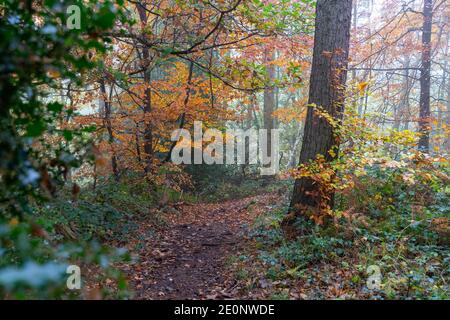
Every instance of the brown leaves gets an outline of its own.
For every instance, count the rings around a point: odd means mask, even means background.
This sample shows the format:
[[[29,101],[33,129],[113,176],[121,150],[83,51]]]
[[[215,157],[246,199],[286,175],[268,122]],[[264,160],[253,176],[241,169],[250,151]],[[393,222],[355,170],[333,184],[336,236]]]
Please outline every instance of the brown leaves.
[[[35,223],[31,223],[31,234],[34,236],[42,238],[47,240],[51,240],[49,235],[46,230],[45,231],[42,227]]]
[[[167,253],[167,252],[165,253],[160,250],[157,249],[153,251],[152,254],[154,257],[156,261],[161,261],[166,257]]]
[[[77,229],[72,223],[71,225],[57,224],[55,227],[55,231],[60,234],[64,236],[67,239],[75,240],[78,238],[77,233]]]

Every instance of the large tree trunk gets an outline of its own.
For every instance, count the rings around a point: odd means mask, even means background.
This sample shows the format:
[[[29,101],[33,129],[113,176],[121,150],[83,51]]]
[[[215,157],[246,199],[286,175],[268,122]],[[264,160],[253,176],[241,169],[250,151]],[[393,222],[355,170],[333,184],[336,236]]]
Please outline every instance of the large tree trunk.
[[[419,142],[419,149],[425,152],[429,152],[430,128],[430,83],[431,61],[431,38],[432,20],[433,0],[424,0],[424,8],[423,15],[424,19],[423,23],[422,40],[422,64],[420,82],[420,92],[419,131],[421,135]]]
[[[317,0],[316,19],[314,47],[309,96],[309,104],[314,104],[321,107],[336,119],[341,119],[344,106],[344,90],[347,74],[352,4],[352,0]],[[338,146],[339,142],[335,137],[332,126],[323,118],[319,117],[315,112],[313,107],[309,105],[306,118],[303,142],[300,157],[300,165],[305,163],[319,155],[323,155],[326,161],[330,161],[334,158],[329,152],[333,146]],[[296,180],[290,207],[295,214],[307,214],[310,210],[314,210],[323,205],[324,200],[328,206],[333,204],[333,194],[322,195],[322,187],[309,178],[302,178]]]

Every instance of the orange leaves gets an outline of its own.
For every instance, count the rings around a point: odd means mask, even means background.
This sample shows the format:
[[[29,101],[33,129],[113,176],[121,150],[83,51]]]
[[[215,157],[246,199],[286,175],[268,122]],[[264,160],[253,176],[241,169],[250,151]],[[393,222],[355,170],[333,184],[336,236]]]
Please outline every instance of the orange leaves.
[[[108,83],[106,93],[93,96],[91,100],[98,101],[105,101],[110,104],[110,114],[106,117],[105,110],[100,107],[96,113],[81,116],[76,118],[76,123],[95,123],[98,129],[97,134],[98,143],[94,149],[96,175],[110,174],[112,169],[111,160],[112,155],[116,156],[118,168],[136,171],[143,171],[146,166],[148,148],[145,150],[148,128],[151,128],[152,148],[151,152],[159,156],[152,158],[152,172],[147,172],[157,184],[168,185],[172,188],[176,188],[179,184],[185,182],[171,176],[165,180],[165,174],[157,173],[159,169],[165,166],[159,159],[167,154],[170,150],[171,144],[170,137],[173,130],[179,128],[182,122],[184,128],[189,128],[194,121],[202,121],[208,125],[215,126],[232,117],[232,111],[226,107],[226,99],[232,96],[228,87],[218,85],[217,81],[211,79],[196,71],[190,76],[189,64],[181,61],[175,61],[159,67],[159,75],[152,71],[151,82],[145,82],[142,77],[130,77],[119,80],[127,82],[126,89],[116,88],[110,92],[110,86],[114,85],[114,80]],[[144,107],[147,102],[146,92],[150,90],[150,108],[144,112]],[[211,88],[214,92],[214,105],[211,104]],[[183,175],[178,171],[177,175],[180,179]]]
[[[317,205],[313,207],[299,207],[298,210],[311,219],[315,221],[316,224],[323,224],[326,217],[333,215],[333,211],[329,204],[330,204],[330,195],[334,193],[338,188],[338,180],[336,176],[336,170],[332,164],[326,161],[325,157],[319,154],[314,160],[309,163],[300,165],[299,167],[291,171],[291,176],[296,179],[305,178],[312,181],[312,184],[316,186],[314,191],[304,192],[315,201]]]
[[[301,99],[294,102],[291,107],[280,108],[273,112],[272,116],[278,119],[281,123],[289,123],[293,121],[299,122],[299,123],[305,119],[307,110],[306,106],[307,102],[307,96]]]
[[[8,223],[9,226],[14,227],[18,225],[19,223],[19,221],[17,217],[15,217],[11,219],[10,220]]]
[[[306,108],[302,108],[293,107],[289,108],[283,108],[275,110],[272,115],[278,119],[281,123],[289,123],[293,121],[296,121],[300,123],[305,117],[306,115]]]

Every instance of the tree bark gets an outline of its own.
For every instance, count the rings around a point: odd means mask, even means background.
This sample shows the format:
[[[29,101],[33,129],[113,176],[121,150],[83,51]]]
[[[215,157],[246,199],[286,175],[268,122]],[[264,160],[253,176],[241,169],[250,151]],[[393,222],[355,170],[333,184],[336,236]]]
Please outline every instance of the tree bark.
[[[100,81],[100,91],[102,95],[101,100],[104,108],[103,113],[103,123],[108,133],[108,141],[112,150],[111,151],[111,163],[112,169],[114,176],[117,181],[119,180],[119,173],[116,153],[114,149],[114,137],[111,118],[111,104],[107,97],[106,90],[105,80],[102,78]]]
[[[303,129],[301,125],[300,125],[296,134],[294,138],[294,142],[292,144],[292,148],[291,153],[289,159],[288,168],[294,168],[296,165],[296,154],[301,141],[301,136]]]
[[[350,32],[352,5],[352,0],[318,0],[316,10],[316,19],[314,47],[309,96],[309,104],[314,104],[321,107],[335,119],[342,119],[342,113],[344,109],[344,88],[347,76]],[[327,121],[316,114],[312,106],[308,106],[304,135],[299,164],[304,164],[322,154],[327,162],[333,160],[333,156],[329,152],[333,146],[339,146],[339,141],[334,134],[332,126]],[[327,205],[333,206],[333,194],[320,195],[322,187],[309,178],[301,178],[296,180],[290,208],[295,215],[303,214],[322,206],[324,199]]]
[[[144,144],[144,151],[146,159],[145,170],[147,174],[151,171],[153,158],[153,134],[152,125],[151,121],[150,116],[152,109],[151,90],[150,86],[151,82],[151,77],[148,65],[150,60],[149,48],[145,45],[143,45],[142,52],[142,65],[147,67],[143,74],[144,76],[144,84],[146,85],[143,110],[144,114],[144,132],[143,136]],[[145,26],[147,25],[147,13],[145,9],[145,4],[137,4],[137,8],[142,25]]]
[[[431,38],[432,20],[433,0],[424,0],[423,22],[422,37],[422,64],[420,82],[420,99],[419,122],[419,131],[421,134],[419,141],[419,150],[429,153],[430,127],[430,85],[431,63]]]
[[[135,122],[136,127],[135,130],[135,143],[136,151],[137,161],[139,164],[140,165],[142,161],[140,146],[140,140],[139,136],[140,136],[139,122]]]
[[[401,92],[399,94],[400,97],[398,102],[394,101],[393,106],[393,129],[400,130],[402,119],[404,118],[406,107],[408,103],[409,99],[409,90],[410,92],[409,83],[409,68],[410,60],[408,55],[403,62],[403,76]]]
[[[276,76],[276,72],[275,67],[272,63],[275,59],[275,50],[266,49],[264,54],[265,56],[264,58],[267,65],[266,65],[268,73],[267,80],[267,86],[264,90],[264,112],[263,117],[264,125],[264,129],[267,129],[267,152],[271,157],[272,153],[271,146],[272,146],[271,139],[271,132],[275,127],[275,123],[273,115],[272,115],[275,110],[276,101],[275,92],[273,85]]]
[[[447,79],[446,82],[446,87],[445,87],[447,91],[446,102],[446,109],[445,122],[446,128],[450,127],[450,79]],[[450,137],[447,135],[445,135],[444,140],[443,147],[444,145],[444,151],[450,151]]]

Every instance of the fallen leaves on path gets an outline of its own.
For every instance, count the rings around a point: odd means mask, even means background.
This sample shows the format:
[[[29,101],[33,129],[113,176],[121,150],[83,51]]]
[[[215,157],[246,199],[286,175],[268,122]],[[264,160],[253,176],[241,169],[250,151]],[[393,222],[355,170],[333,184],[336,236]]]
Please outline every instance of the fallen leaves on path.
[[[137,299],[226,299],[235,298],[237,293],[241,289],[226,266],[227,260],[238,253],[247,240],[248,227],[258,215],[262,214],[268,210],[270,204],[276,202],[277,194],[265,194],[219,203],[182,204],[174,205],[169,212],[165,214],[165,220],[168,224],[155,235],[149,229],[151,225],[143,225],[136,237],[143,237],[143,245],[139,253],[139,261],[124,271],[129,275],[130,282],[134,288]]]

